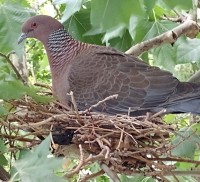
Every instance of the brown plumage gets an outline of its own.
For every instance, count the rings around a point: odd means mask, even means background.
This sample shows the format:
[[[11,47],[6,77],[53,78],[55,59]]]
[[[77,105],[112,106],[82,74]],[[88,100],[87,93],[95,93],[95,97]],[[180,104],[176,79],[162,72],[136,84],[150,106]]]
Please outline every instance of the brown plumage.
[[[111,95],[118,94],[117,99],[110,99],[92,110],[112,114],[127,114],[129,109],[133,115],[138,115],[143,114],[148,111],[154,113],[166,108],[166,113],[178,113],[191,112],[195,114],[200,114],[200,84],[181,82],[170,73],[148,65],[139,59],[111,48],[83,43],[73,39],[66,31],[61,23],[51,17],[43,15],[38,15],[27,20],[22,27],[22,34],[18,41],[21,42],[26,38],[35,38],[41,41],[44,45],[48,56],[52,77],[52,82],[54,94],[60,102],[66,105],[70,103],[70,98],[67,94],[72,90],[79,110],[84,110]]]

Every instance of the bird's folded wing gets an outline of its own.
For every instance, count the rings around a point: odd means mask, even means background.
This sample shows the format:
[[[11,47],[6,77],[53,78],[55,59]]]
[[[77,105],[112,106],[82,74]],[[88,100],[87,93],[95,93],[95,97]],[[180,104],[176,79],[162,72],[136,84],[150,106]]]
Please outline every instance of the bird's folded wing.
[[[173,94],[179,81],[167,72],[155,67],[151,67],[138,59],[129,55],[110,50],[99,50],[97,49],[78,56],[73,62],[69,76],[70,89],[74,92],[75,99],[80,109],[85,109],[111,95],[118,94],[118,99],[111,99],[95,109],[98,111],[103,111],[113,113],[118,113],[127,112],[130,107],[133,110],[141,110],[148,108],[155,107],[167,101],[169,96]]]

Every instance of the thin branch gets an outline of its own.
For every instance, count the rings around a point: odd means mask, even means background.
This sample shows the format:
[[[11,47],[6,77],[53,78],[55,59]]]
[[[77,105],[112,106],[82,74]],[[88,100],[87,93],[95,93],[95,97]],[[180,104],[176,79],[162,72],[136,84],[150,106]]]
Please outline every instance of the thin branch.
[[[100,170],[99,172],[91,174],[92,175],[87,175],[78,181],[81,182],[87,182],[87,181],[99,176],[104,174],[105,173],[104,170]]]
[[[63,178],[69,178],[76,173],[78,173],[82,166],[83,166],[84,162],[84,154],[83,149],[81,144],[79,144],[80,156],[79,164],[75,167],[76,168],[72,170],[63,176],[65,177]]]
[[[103,103],[111,99],[117,99],[118,95],[119,94],[116,94],[109,96],[104,99],[93,105],[88,109],[84,112],[90,111],[94,108],[97,107]]]
[[[6,55],[0,52],[0,56],[4,58],[8,63],[11,67],[17,76],[18,80],[19,78],[25,85],[26,82],[22,77],[21,75],[16,68],[12,62],[9,58],[9,55],[11,54]]]
[[[164,171],[162,172],[163,176],[170,176],[174,175],[179,176],[200,176],[200,171],[199,170],[197,171]],[[155,171],[149,174],[153,174],[156,175],[161,173],[161,171]]]
[[[176,158],[171,157],[168,157],[164,158],[148,158],[148,160],[157,161],[167,161],[180,162],[191,163],[195,164],[200,165],[200,161],[192,160],[188,159]]]
[[[56,15],[55,18],[59,17],[58,18],[60,19],[62,17],[60,13],[60,11],[56,6],[53,1],[54,0],[50,0],[51,4],[52,4],[55,11],[56,11]]]
[[[24,142],[38,142],[39,144],[40,140],[26,138],[22,136],[14,136],[6,134],[0,134],[1,137],[6,138],[10,140],[16,141],[16,140]]]
[[[37,82],[35,83],[34,84],[34,85],[39,87],[46,88],[50,90],[52,90],[51,86],[47,84]]]
[[[174,28],[158,36],[143,42],[137,44],[133,46],[128,50],[127,49],[126,54],[130,54],[135,56],[139,56],[142,53],[151,49],[159,46],[165,44],[170,43],[174,43],[181,35],[185,35],[190,38],[194,38],[199,32],[199,28],[196,22],[191,19],[191,16],[189,16],[185,22]]]
[[[120,182],[120,180],[116,173],[109,168],[106,164],[103,163],[99,165],[101,166],[101,167],[107,175],[111,178],[113,182]]]
[[[32,127],[36,127],[41,126],[45,124],[49,123],[55,120],[69,119],[68,118],[66,115],[67,114],[57,114],[59,115],[55,115],[48,118],[39,122],[35,123],[29,123],[20,125],[20,127],[30,127],[28,126]]]

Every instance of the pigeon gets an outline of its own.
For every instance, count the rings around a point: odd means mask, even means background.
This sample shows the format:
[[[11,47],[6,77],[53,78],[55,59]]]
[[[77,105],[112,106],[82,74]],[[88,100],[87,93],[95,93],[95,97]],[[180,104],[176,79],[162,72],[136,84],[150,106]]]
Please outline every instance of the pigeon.
[[[137,116],[145,114],[148,112],[155,113],[162,111],[166,113],[187,113],[200,114],[200,83],[181,82],[169,72],[149,65],[140,59],[131,55],[129,55],[110,47],[95,45],[81,42],[72,38],[62,24],[58,20],[46,15],[36,15],[24,22],[22,26],[22,33],[17,42],[20,43],[27,38],[34,38],[42,42],[45,48],[48,58],[52,79],[53,94],[61,103],[67,106],[72,105],[71,97],[68,93],[73,92],[74,99],[79,110],[83,111],[91,108],[92,111],[111,115],[122,114],[128,114],[132,116]]]

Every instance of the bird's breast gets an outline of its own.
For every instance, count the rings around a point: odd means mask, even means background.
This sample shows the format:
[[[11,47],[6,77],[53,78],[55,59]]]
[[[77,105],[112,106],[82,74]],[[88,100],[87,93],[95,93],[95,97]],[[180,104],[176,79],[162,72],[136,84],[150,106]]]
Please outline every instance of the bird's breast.
[[[69,101],[69,97],[68,93],[70,92],[69,80],[68,82],[69,72],[70,66],[65,66],[67,67],[63,67],[63,69],[58,71],[53,71],[52,74],[52,82],[53,94],[59,101],[60,102],[65,105],[68,105]]]

